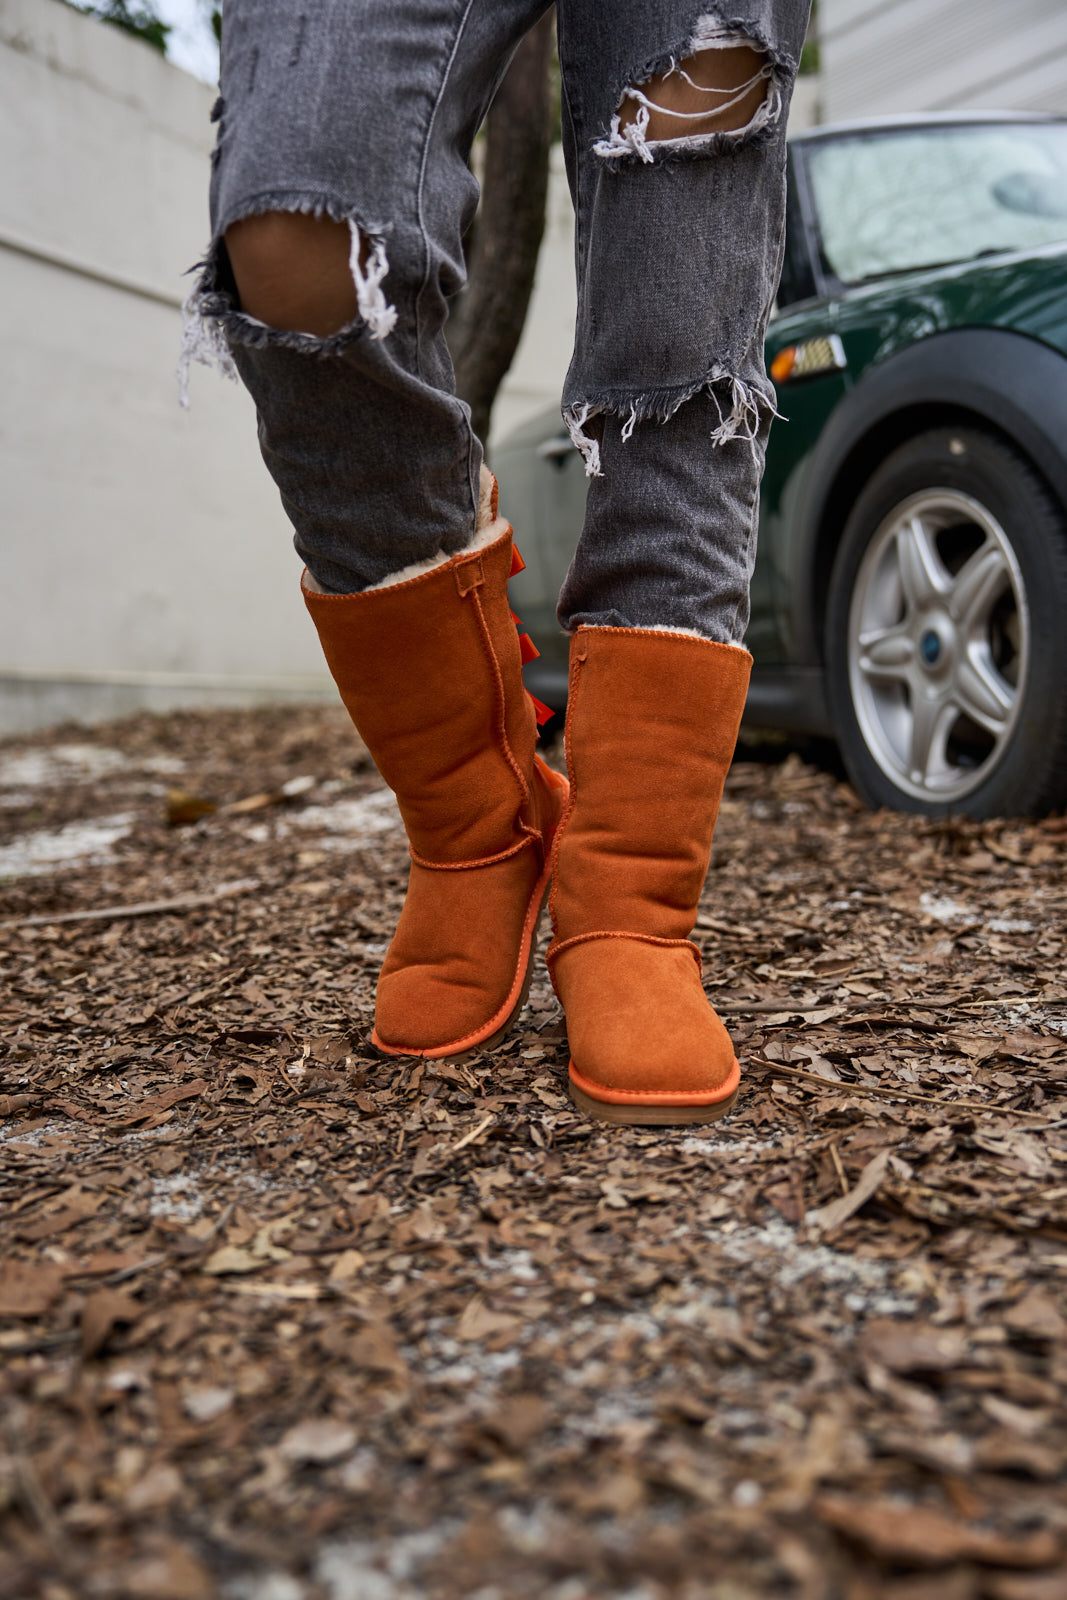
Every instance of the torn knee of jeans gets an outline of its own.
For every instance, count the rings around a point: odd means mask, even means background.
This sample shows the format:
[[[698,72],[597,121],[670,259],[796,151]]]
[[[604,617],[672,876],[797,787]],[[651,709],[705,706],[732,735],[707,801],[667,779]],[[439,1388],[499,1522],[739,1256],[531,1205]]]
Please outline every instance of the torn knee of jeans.
[[[695,384],[684,388],[650,392],[623,398],[615,396],[577,401],[564,405],[563,416],[573,443],[583,457],[587,477],[603,477],[601,450],[607,418],[612,417],[619,421],[621,442],[627,443],[640,423],[667,424],[679,409],[698,394],[710,393],[718,419],[708,436],[712,447],[725,447],[736,443],[749,450],[759,468],[771,421],[778,414],[772,391],[719,365]]]
[[[334,333],[324,336],[271,326],[241,310],[238,290],[225,240],[226,227],[220,229],[204,260],[192,269],[198,276],[182,307],[183,327],[181,351],[177,371],[180,404],[188,407],[188,378],[191,362],[215,367],[232,380],[238,377],[230,346],[238,343],[255,348],[286,348],[317,356],[336,356],[357,339],[383,340],[392,333],[398,317],[382,286],[389,272],[384,229],[365,227],[339,208],[299,197],[272,197],[229,221],[227,228],[243,218],[274,212],[311,215],[345,223],[350,231],[348,264],[355,289],[357,316]]]
[[[607,137],[594,143],[594,153],[608,160],[629,157],[645,163],[682,156],[725,153],[771,136],[781,118],[783,105],[782,86],[788,77],[789,65],[759,41],[710,17],[701,18],[684,54],[672,58],[666,68],[629,85],[623,90]]]

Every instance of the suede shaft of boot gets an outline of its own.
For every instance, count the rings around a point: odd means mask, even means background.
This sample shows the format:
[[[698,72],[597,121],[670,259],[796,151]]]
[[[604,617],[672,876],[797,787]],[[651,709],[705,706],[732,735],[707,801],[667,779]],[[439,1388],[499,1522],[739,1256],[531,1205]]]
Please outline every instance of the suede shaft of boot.
[[[650,630],[581,628],[572,639],[567,741],[571,796],[554,848],[553,938],[548,954],[550,973],[567,1018],[572,1093],[593,1113],[617,1121],[663,1120],[668,1111],[679,1120],[710,1120],[733,1101],[738,1073],[729,1037],[702,989],[698,951],[688,942],[707,870],[715,822],[745,700],[751,660],[746,652],[693,637]]]
[[[713,830],[747,692],[752,657],[744,650],[678,634],[607,628],[580,628],[572,640],[567,742],[572,797],[556,851],[552,904],[557,943],[591,932],[614,931],[665,939],[688,939],[709,863]]]
[[[511,564],[511,529],[494,543],[403,583],[354,595],[330,596],[303,591],[335,683],[385,782],[394,790],[413,852],[430,862],[457,863],[493,856],[512,845],[539,826],[538,799],[529,781],[536,738],[536,719],[522,687],[518,638],[506,604],[506,586]],[[492,737],[486,737],[486,704],[492,705]]]

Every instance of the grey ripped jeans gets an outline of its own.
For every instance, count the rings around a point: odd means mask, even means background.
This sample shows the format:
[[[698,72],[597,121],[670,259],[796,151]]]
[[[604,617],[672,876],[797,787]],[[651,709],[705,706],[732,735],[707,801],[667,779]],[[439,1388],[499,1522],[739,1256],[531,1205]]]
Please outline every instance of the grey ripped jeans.
[[[288,0],[226,0],[218,138],[211,189],[213,243],[187,306],[186,355],[236,368],[257,404],[262,451],[296,531],[296,548],[323,589],[339,594],[365,589],[412,563],[465,548],[474,534],[482,450],[455,389],[444,333],[449,301],[464,286],[463,238],[478,197],[468,160],[474,138],[519,39],[547,9],[546,0],[334,0],[311,7]],[[777,284],[783,243],[785,120],[810,3],[800,0],[557,0],[565,156],[577,217],[578,312],[574,351],[563,394],[564,417],[591,477],[584,531],[560,599],[560,624],[681,627],[726,643],[739,643],[747,624],[759,481],[774,399],[763,365],[763,336]],[[358,318],[329,339],[273,329],[241,312],[223,240],[233,222],[269,210],[325,215],[351,225]],[[642,114],[619,125],[618,109],[643,82],[684,66],[702,50],[740,45],[761,51],[766,94],[741,130],[656,141],[645,138]]]

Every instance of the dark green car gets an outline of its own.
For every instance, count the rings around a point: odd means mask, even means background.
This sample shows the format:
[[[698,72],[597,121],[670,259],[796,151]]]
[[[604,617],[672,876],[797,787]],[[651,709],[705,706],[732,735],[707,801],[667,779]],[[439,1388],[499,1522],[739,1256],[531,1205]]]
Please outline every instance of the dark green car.
[[[748,645],[756,660],[745,720],[752,725],[835,737],[854,785],[868,803],[927,813],[1036,814],[1067,805],[1067,120],[999,115],[889,120],[814,130],[791,140],[786,261],[766,351],[783,418],[773,425],[764,483]],[[566,702],[566,642],[554,620],[554,603],[581,527],[586,486],[583,465],[554,413],[516,430],[496,451],[494,462],[528,567],[513,585],[513,600],[543,655],[526,670],[531,691],[558,709]]]

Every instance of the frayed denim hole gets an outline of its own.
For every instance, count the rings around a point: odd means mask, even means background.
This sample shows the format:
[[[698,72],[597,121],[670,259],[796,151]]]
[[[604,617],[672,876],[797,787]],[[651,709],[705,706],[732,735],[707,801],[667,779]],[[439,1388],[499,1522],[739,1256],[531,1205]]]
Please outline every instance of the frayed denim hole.
[[[711,15],[699,18],[685,52],[674,54],[657,72],[640,74],[622,90],[607,137],[594,142],[593,152],[610,163],[669,161],[692,155],[709,157],[724,154],[773,137],[780,122],[784,104],[783,89],[791,68],[761,41],[736,25],[726,25]],[[744,48],[759,58],[759,67],[742,82],[725,88],[698,84],[687,69],[697,57],[711,50],[734,50]],[[653,114],[667,115],[681,122],[699,123],[728,112],[747,99],[760,81],[766,84],[763,96],[746,123],[738,128],[716,128],[651,139],[648,132]],[[672,81],[684,80],[696,93],[709,99],[707,107],[683,112],[657,98]],[[632,102],[637,111],[623,123],[623,110]]]
[[[349,264],[357,294],[358,318],[327,337],[271,327],[241,311],[236,282],[225,244],[225,227],[221,228],[205,259],[192,269],[198,276],[183,305],[182,343],[177,370],[180,404],[187,409],[189,372],[193,362],[216,368],[236,382],[238,376],[229,345],[237,343],[253,348],[283,348],[322,358],[339,357],[351,344],[364,337],[379,341],[390,336],[397,322],[396,308],[387,301],[382,285],[389,272],[383,228],[365,228],[332,201],[299,197],[269,196],[260,199],[226,224],[271,211],[324,215],[349,226],[351,237]]]

